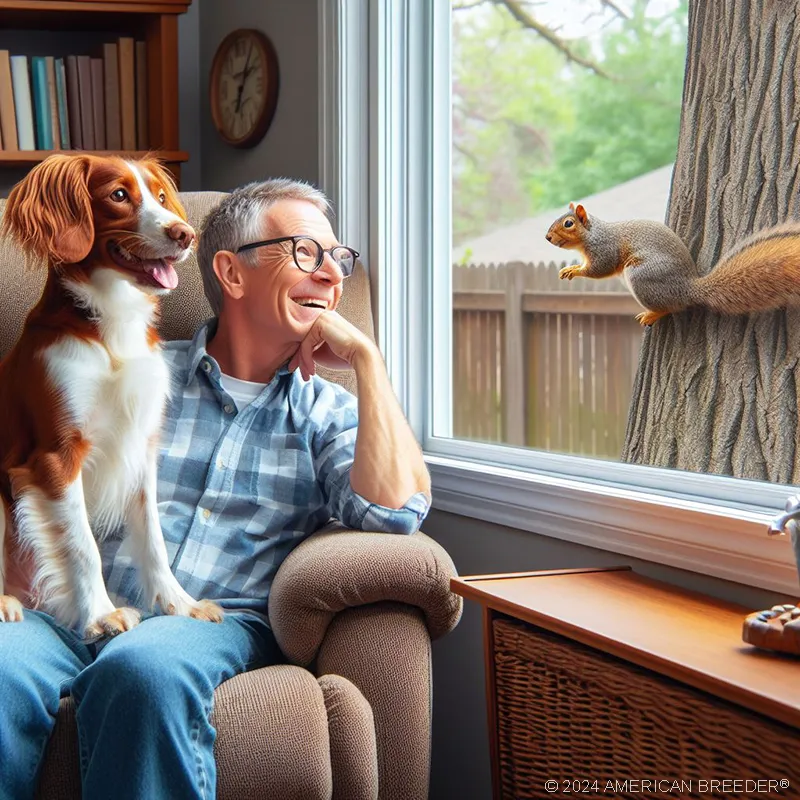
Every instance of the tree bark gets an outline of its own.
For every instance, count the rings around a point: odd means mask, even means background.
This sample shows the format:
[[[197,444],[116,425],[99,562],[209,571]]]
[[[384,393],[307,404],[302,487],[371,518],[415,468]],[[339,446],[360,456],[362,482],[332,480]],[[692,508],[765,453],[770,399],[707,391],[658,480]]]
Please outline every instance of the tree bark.
[[[679,143],[666,221],[685,241],[703,273],[708,272],[725,250],[750,233],[800,216],[800,65],[800,13],[794,0],[690,0],[688,50]],[[646,331],[633,390],[622,461],[784,483],[800,483],[800,451],[797,420],[800,389],[800,308],[727,318],[697,308],[662,319]]]

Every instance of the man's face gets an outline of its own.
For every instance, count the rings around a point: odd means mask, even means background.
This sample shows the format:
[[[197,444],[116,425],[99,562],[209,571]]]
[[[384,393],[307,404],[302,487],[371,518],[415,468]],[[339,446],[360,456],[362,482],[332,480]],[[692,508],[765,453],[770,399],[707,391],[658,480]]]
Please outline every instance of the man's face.
[[[244,309],[257,327],[267,327],[289,341],[302,341],[319,315],[337,307],[341,296],[343,276],[338,266],[327,252],[319,269],[310,274],[301,270],[293,259],[291,241],[267,245],[257,249],[258,266],[254,268],[242,263],[241,273],[244,284]],[[306,236],[314,238],[325,250],[339,244],[325,215],[309,201],[285,200],[275,204],[269,211],[270,224],[263,238],[270,239],[286,236]],[[310,303],[323,306],[314,308]]]

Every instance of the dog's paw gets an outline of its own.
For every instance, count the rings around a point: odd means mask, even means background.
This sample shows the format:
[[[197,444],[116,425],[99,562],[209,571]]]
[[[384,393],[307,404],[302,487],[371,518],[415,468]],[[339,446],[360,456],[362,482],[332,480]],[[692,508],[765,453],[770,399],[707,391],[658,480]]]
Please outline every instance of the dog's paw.
[[[196,619],[209,621],[217,623],[222,621],[224,614],[222,608],[212,601],[206,600],[195,601],[189,594],[182,593],[171,600],[165,600],[160,593],[156,597],[156,602],[160,607],[164,614],[174,616],[186,616]]]
[[[214,602],[207,600],[201,600],[194,604],[189,613],[190,618],[204,620],[216,623],[220,623],[224,615],[223,609]]]
[[[9,595],[2,595],[0,598],[0,622],[18,622],[23,620],[23,606],[17,598]]]
[[[138,625],[141,620],[141,615],[138,610],[128,607],[122,607],[93,621],[86,627],[84,635],[86,640],[100,638],[105,636],[112,637],[129,630]]]

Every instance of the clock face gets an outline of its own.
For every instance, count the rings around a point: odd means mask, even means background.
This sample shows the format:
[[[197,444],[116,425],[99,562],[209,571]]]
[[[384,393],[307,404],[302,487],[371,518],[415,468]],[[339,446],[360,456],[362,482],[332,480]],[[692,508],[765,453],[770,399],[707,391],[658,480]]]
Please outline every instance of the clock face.
[[[273,117],[277,100],[278,82],[277,58],[273,46],[263,34],[254,30],[238,30],[228,35],[219,46],[212,65],[210,87],[210,99],[213,121],[221,137],[228,143],[237,147],[250,147],[257,143],[265,134]]]

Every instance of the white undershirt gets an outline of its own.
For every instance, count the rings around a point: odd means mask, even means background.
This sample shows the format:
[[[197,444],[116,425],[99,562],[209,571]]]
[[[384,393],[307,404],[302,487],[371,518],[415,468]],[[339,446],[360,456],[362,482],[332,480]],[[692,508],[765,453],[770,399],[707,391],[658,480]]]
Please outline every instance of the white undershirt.
[[[223,388],[231,397],[235,402],[239,412],[245,409],[263,391],[267,384],[247,381],[239,379],[220,373],[220,381]]]

